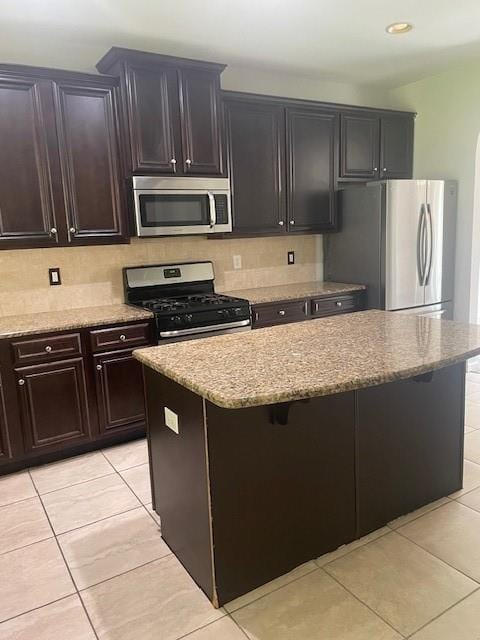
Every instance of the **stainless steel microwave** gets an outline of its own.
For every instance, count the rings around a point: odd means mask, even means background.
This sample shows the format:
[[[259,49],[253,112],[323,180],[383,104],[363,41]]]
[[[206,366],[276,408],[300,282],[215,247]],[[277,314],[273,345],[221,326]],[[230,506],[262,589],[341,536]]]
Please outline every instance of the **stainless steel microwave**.
[[[172,177],[144,176],[134,176],[133,181],[133,188],[136,231],[138,236],[154,236],[222,233],[232,231],[230,184],[228,178]]]

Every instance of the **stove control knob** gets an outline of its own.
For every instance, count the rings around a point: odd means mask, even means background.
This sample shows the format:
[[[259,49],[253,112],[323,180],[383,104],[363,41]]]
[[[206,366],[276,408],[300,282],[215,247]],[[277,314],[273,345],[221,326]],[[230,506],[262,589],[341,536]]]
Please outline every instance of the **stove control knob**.
[[[242,309],[241,307],[237,307],[233,309],[233,315],[238,316],[242,314]]]
[[[181,317],[177,315],[178,316],[174,316],[173,320],[176,325],[181,325],[182,323],[182,319]]]
[[[224,317],[228,317],[228,309],[221,309],[217,311],[217,314],[221,317],[226,318]]]

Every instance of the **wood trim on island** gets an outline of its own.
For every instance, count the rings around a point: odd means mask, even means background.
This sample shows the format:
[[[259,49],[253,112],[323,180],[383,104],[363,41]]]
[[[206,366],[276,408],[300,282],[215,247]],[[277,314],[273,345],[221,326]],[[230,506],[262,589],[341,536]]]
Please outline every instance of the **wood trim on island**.
[[[275,405],[230,409],[220,408],[148,367],[144,367],[148,414],[148,430],[153,500],[162,521],[162,537],[215,606],[220,606],[308,561],[327,553],[384,525],[395,518],[462,488],[465,363],[461,363],[414,377],[364,389]],[[165,406],[178,415],[178,433],[165,425]]]

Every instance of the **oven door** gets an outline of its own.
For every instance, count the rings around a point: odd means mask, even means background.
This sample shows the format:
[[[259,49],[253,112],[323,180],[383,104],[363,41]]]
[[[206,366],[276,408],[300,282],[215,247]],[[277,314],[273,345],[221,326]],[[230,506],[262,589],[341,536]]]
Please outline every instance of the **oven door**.
[[[134,189],[136,228],[138,236],[152,236],[198,234],[205,234],[231,231],[231,221],[229,193],[224,191],[186,190],[148,190]]]

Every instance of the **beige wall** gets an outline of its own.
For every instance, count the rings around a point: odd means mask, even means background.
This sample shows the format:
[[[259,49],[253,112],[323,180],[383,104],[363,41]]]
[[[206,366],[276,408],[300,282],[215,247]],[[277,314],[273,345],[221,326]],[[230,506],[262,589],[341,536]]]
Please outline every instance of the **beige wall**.
[[[123,302],[122,267],[135,265],[198,260],[212,260],[214,264],[217,290],[229,290],[273,284],[304,282],[322,278],[322,255],[321,236],[306,235],[263,239],[259,238],[230,240],[210,239],[203,237],[191,238],[133,239],[131,245],[121,245],[0,251],[0,316]],[[49,286],[48,267],[61,267],[62,286]],[[235,253],[242,256],[242,269],[234,271],[232,257]],[[287,253],[290,249],[295,251],[296,265],[287,265]]]
[[[465,320],[477,321],[478,278],[480,255],[480,216],[474,214],[475,165],[477,142],[480,131],[480,60],[455,67],[444,73],[393,90],[391,94],[392,104],[400,108],[412,109],[418,112],[415,127],[415,178],[446,178],[457,179],[459,186],[458,214],[457,221],[456,284],[456,318]]]

